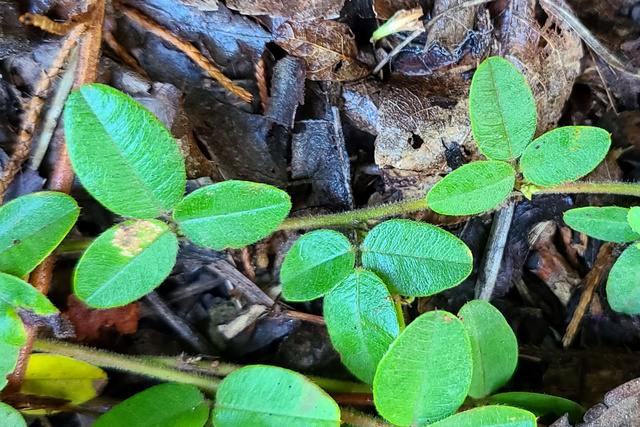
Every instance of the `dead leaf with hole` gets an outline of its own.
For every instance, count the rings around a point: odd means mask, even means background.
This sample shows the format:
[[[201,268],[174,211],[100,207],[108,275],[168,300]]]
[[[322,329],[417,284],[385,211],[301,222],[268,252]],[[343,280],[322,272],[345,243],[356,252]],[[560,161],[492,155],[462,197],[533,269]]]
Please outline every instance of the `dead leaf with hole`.
[[[289,19],[295,21],[305,21],[323,18],[328,19],[337,18],[339,15],[345,0],[228,0],[226,3],[227,7],[237,11],[244,15],[267,15],[271,17]]]
[[[377,137],[375,143],[375,162],[405,196],[424,196],[428,186],[439,179],[439,173],[447,168],[445,151],[453,143],[457,143],[469,153],[467,161],[482,159],[475,143],[469,136],[470,130],[468,91],[471,82],[463,77],[463,67],[441,75],[430,78],[418,77],[395,77],[382,89],[378,114]]]
[[[319,20],[305,23],[288,21],[282,24],[276,32],[276,43],[288,52],[292,56],[304,59],[307,66],[306,77],[311,80],[334,81],[352,81],[362,78],[368,74],[368,67],[357,58],[357,48],[354,36],[350,29],[346,24],[334,21]]]

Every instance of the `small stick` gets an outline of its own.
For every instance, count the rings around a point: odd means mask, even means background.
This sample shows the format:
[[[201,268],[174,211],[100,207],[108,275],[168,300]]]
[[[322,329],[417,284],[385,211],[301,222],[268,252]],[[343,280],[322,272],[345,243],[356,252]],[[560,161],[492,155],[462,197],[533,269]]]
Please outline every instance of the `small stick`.
[[[235,84],[227,77],[204,56],[190,43],[184,41],[170,33],[165,29],[149,19],[136,10],[118,3],[117,8],[123,12],[127,17],[141,26],[153,34],[170,43],[183,52],[192,60],[205,70],[209,75],[220,83],[224,87],[246,102],[251,102],[253,97],[249,92]]]
[[[53,34],[62,36],[66,34],[79,24],[89,21],[92,13],[91,9],[61,23],[56,22],[45,16],[30,13],[26,13],[19,17],[22,24],[34,26]]]
[[[255,64],[255,75],[259,92],[259,95],[261,103],[262,111],[266,112],[268,101],[269,99],[267,82],[266,75],[266,66],[263,55]]]
[[[491,229],[489,239],[476,283],[475,293],[477,298],[488,302],[491,298],[495,286],[502,261],[505,246],[515,209],[515,203],[510,200],[506,208],[499,211],[494,214],[494,220]]]
[[[246,246],[241,249],[241,254],[244,272],[248,279],[255,283],[255,272],[251,263],[251,257],[248,246]]]
[[[115,38],[111,32],[107,30],[103,32],[103,39],[109,47],[123,62],[134,70],[139,74],[145,78],[150,79],[148,75],[145,70],[141,68],[139,64]]]
[[[585,288],[582,294],[578,305],[574,312],[562,341],[563,347],[567,347],[571,345],[579,329],[582,320],[585,314],[587,309],[591,302],[596,289],[606,275],[608,274],[619,254],[614,252],[616,244],[608,242],[602,245],[599,251],[594,265],[584,279]]]

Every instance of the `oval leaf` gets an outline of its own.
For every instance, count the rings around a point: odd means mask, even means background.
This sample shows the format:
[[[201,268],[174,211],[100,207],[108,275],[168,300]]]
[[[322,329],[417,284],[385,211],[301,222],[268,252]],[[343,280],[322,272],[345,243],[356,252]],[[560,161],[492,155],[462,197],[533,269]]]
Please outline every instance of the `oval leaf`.
[[[634,315],[640,314],[640,245],[634,244],[626,249],[614,264],[609,275],[606,289],[608,301],[612,309],[618,312]]]
[[[27,335],[21,319],[17,313],[21,310],[30,311],[30,316],[54,316],[59,312],[45,296],[40,293],[31,285],[16,277],[0,272],[0,390],[7,384],[6,376],[12,372],[15,368],[20,348],[26,343]]]
[[[568,181],[573,181],[591,172],[605,157],[609,149],[611,142],[610,134],[605,130],[600,128],[584,126],[570,126],[555,129],[539,137],[528,146],[520,160],[520,164],[525,179],[536,185],[548,187],[561,184]]]
[[[627,217],[628,223],[635,233],[640,233],[640,207],[632,207],[629,211]]]
[[[239,369],[224,379],[217,393],[214,414],[214,426],[221,427],[255,426],[268,427],[338,427],[340,423],[340,411],[338,405],[320,388],[301,375],[285,369],[269,366],[255,365]]]
[[[510,392],[493,395],[489,397],[489,402],[494,404],[515,406],[530,411],[538,417],[551,415],[553,420],[561,417],[568,412],[570,423],[575,424],[582,422],[584,410],[580,405],[570,400],[559,397],[542,394],[526,392]]]
[[[473,361],[473,375],[468,395],[474,398],[481,398],[495,391],[507,382],[514,373],[518,358],[518,345],[515,335],[503,316],[497,309],[487,302],[479,300],[473,300],[463,306],[458,313],[470,338]]]
[[[427,201],[430,208],[436,212],[447,215],[473,215],[494,208],[507,198],[512,190],[515,182],[515,172],[512,166],[507,163],[499,161],[484,161],[471,163],[454,170],[432,188],[427,195]]]
[[[481,151],[489,158],[495,160],[510,160],[519,157],[533,138],[536,127],[536,110],[535,103],[531,90],[522,74],[509,61],[496,57],[492,57],[484,61],[478,68],[473,76],[470,92],[470,116],[474,137]]]
[[[597,239],[614,242],[629,242],[640,239],[640,234],[634,232],[628,222],[627,217],[629,209],[618,207],[585,207],[569,210],[564,213],[564,220],[567,225],[576,230]]]
[[[282,265],[280,274],[282,285],[282,293],[285,300],[292,301],[308,301],[322,296],[333,289],[352,272],[355,262],[354,250],[346,237],[340,233],[328,230],[319,230],[304,235],[298,239],[288,252]]]
[[[372,271],[385,281],[392,293],[409,296],[428,296],[457,285],[470,274],[472,267],[472,254],[468,247],[460,240],[451,234],[432,225],[405,220],[389,220],[374,227],[365,239],[361,247],[363,266]]]
[[[461,412],[436,423],[432,424],[432,427],[537,427],[536,416],[532,413],[522,409],[505,406],[484,406]]]
[[[242,181],[226,181],[198,189],[184,198],[176,208],[172,216],[179,224],[184,234],[196,244],[218,250],[228,247],[239,248],[256,242],[272,233],[288,214],[291,208],[290,198],[285,192],[269,185]]]
[[[8,382],[6,376],[14,371],[17,363],[20,349],[26,342],[27,335],[22,322],[15,310],[11,307],[4,304],[0,304],[0,389],[4,388]]]
[[[85,252],[78,263],[74,276],[74,293],[91,307],[106,308],[124,305],[136,300],[156,288],[170,273],[176,260],[178,245],[177,239],[165,223],[155,220],[130,220],[108,229],[97,238]]]
[[[0,208],[0,271],[20,277],[25,276],[46,258],[58,245],[69,231],[79,216],[79,208],[76,202],[68,195],[56,192],[40,192],[19,197]]]
[[[464,401],[471,381],[472,371],[472,363],[470,342],[463,325],[457,317],[444,311],[425,313],[412,322],[392,344],[380,363],[373,383],[374,401],[377,409],[382,416],[391,422],[400,426],[425,425],[442,419],[454,413]]]
[[[20,393],[68,400],[71,405],[78,405],[96,397],[103,389],[107,381],[107,374],[101,369],[87,363],[64,356],[47,354],[31,354],[20,391]],[[45,410],[25,411],[33,415],[45,415]]]
[[[93,424],[93,427],[131,426],[142,427],[202,427],[207,421],[209,417],[209,408],[205,403],[202,394],[193,386],[178,384],[168,383],[152,387],[125,400],[103,415]]]
[[[19,412],[12,407],[4,403],[0,402],[0,420],[2,420],[2,425],[5,427],[27,427],[26,422]]]
[[[326,295],[324,302],[324,315],[328,331],[333,345],[341,355],[342,361],[351,372],[364,382],[372,384],[379,361],[386,352],[390,345],[400,332],[400,327],[393,299],[382,280],[372,273],[365,270],[358,270],[349,276],[333,290]]]
[[[64,115],[65,132],[70,158],[74,169],[86,190],[106,207],[116,213],[124,216],[143,219],[157,217],[161,212],[171,210],[180,200],[184,193],[186,178],[184,161],[175,140],[165,126],[146,109],[130,97],[108,86],[96,84],[83,86],[70,95],[66,103]]]

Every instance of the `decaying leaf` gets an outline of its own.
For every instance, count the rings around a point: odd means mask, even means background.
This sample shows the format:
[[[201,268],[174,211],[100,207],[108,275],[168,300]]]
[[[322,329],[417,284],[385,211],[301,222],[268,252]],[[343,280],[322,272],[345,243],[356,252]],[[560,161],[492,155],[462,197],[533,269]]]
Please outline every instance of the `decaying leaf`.
[[[445,151],[450,144],[455,143],[464,147],[473,157],[469,160],[480,159],[476,144],[468,136],[470,128],[468,113],[468,94],[469,82],[453,73],[445,79],[435,78],[430,79],[402,77],[392,78],[389,84],[382,89],[380,106],[378,113],[377,138],[375,142],[375,160],[378,166],[397,180],[402,178],[407,180],[407,188],[413,187],[418,192],[415,196],[423,195],[427,188],[419,188],[428,182],[436,182],[433,178],[446,167]]]
[[[477,11],[483,6],[474,6],[460,9],[450,15],[445,16],[437,21],[431,28],[427,36],[425,55],[431,50],[443,51],[447,55],[458,56],[455,51],[461,47],[465,40],[473,30]],[[463,4],[467,0],[436,0],[432,12],[434,16],[442,13],[453,7]]]
[[[368,67],[357,59],[357,48],[354,36],[350,29],[346,24],[334,21],[317,20],[303,23],[287,21],[278,28],[276,36],[276,43],[287,51],[290,55],[304,59],[307,65],[307,78],[311,80],[350,81],[362,78],[368,74]]]
[[[114,329],[122,334],[131,334],[136,332],[140,310],[139,303],[134,303],[119,307],[108,309],[92,309],[82,302],[75,295],[70,295],[67,300],[67,309],[64,313],[69,319],[74,326],[76,334],[75,340],[79,342],[95,343],[106,337],[105,333],[110,329]]]
[[[244,15],[267,15],[271,17],[290,19],[296,21],[307,21],[321,18],[330,19],[338,17],[343,6],[344,0],[242,0],[227,0],[226,5],[231,9],[236,10]]]
[[[397,12],[400,10],[409,10],[420,6],[420,0],[374,0],[372,5],[375,16],[379,19],[386,20],[390,18]]]
[[[496,27],[500,32],[500,49],[496,52],[513,63],[525,76],[534,96],[538,113],[537,136],[557,126],[557,122],[563,112],[563,108],[572,90],[573,85],[581,70],[580,61],[583,55],[582,46],[579,36],[560,20],[547,11],[547,19],[543,26],[538,25],[535,15],[536,0],[519,0],[509,2],[506,11],[501,14],[496,23]]]

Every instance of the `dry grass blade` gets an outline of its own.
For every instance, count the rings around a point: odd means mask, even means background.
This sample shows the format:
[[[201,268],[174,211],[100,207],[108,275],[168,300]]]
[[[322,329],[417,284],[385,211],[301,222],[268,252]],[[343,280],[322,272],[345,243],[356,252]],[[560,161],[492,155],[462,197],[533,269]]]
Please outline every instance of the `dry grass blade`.
[[[120,4],[116,7],[123,12],[127,17],[153,34],[170,43],[183,52],[192,60],[205,70],[209,75],[220,83],[224,87],[246,102],[251,102],[253,97],[248,91],[236,85],[217,68],[191,44],[182,40],[154,22],[142,15],[136,10]]]

